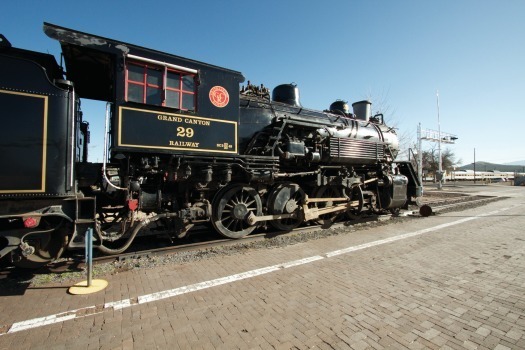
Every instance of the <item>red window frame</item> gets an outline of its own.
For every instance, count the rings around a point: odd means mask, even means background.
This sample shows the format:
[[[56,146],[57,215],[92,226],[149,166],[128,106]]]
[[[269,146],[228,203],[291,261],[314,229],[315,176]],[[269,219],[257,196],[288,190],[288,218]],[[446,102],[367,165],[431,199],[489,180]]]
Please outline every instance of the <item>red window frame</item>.
[[[189,110],[196,111],[196,89],[197,85],[196,80],[196,74],[189,73],[158,65],[136,61],[126,61],[125,88],[125,100],[128,102],[136,102],[146,104],[153,104],[186,111]],[[150,69],[156,70],[162,72],[162,80],[161,85],[152,84],[148,82],[148,73]],[[140,86],[142,89],[142,101],[131,100],[129,95],[130,85]],[[137,67],[141,67],[142,71],[142,81],[135,80],[131,80],[129,76],[129,69],[130,65]],[[179,97],[178,106],[167,106],[166,91],[178,93]],[[148,89],[156,89],[160,90],[160,104],[148,102]],[[167,80],[168,72],[174,73],[179,75],[178,87],[167,87]],[[183,85],[185,77],[190,76],[193,81],[193,90],[184,89]],[[189,96],[189,95],[193,96],[192,100],[193,109],[183,107],[184,96]]]

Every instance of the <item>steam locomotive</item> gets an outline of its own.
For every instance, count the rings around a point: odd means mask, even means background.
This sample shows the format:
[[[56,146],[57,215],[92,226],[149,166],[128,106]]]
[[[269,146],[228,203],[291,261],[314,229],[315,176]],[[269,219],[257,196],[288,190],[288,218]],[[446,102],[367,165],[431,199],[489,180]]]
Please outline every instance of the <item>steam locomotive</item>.
[[[20,267],[38,267],[60,257],[64,250],[83,247],[85,234],[92,229],[99,249],[108,255],[126,251],[137,235],[167,235],[171,238],[183,238],[194,225],[209,225],[223,236],[236,239],[269,226],[286,232],[308,221],[328,225],[341,218],[353,218],[364,212],[397,212],[420,194],[421,188],[410,162],[395,162],[399,147],[395,130],[385,124],[381,114],[371,116],[370,101],[355,102],[351,113],[347,102],[338,100],[324,112],[301,107],[298,87],[291,83],[278,86],[271,93],[266,87],[248,84],[239,89],[245,78],[239,72],[130,44],[44,23],[44,33],[60,42],[65,68],[59,66],[52,55],[15,48],[0,35],[0,143],[2,168],[0,174],[0,256]],[[83,119],[79,98],[106,101],[103,163],[88,163],[89,124]]]

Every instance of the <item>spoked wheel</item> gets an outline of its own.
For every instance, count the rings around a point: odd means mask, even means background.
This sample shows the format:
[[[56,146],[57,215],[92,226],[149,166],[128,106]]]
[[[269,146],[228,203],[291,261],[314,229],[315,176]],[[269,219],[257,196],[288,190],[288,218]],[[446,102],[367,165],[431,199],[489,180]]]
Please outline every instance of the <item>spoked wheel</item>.
[[[343,197],[343,192],[341,186],[334,186],[324,185],[316,189],[314,193],[313,197],[318,198],[339,198]],[[321,215],[318,219],[315,219],[315,222],[320,225],[330,225],[336,221],[341,212],[334,212]],[[338,203],[332,201],[322,202],[316,203],[319,209],[330,207]]]
[[[252,212],[256,215],[262,215],[262,202],[260,197],[256,190],[246,185],[238,184],[233,184],[225,187],[215,195],[212,206],[212,222],[215,229],[222,235],[229,238],[241,238],[251,233],[257,227],[256,225],[250,226],[246,221],[247,216]]]
[[[279,230],[289,231],[299,226],[304,220],[303,212],[301,209],[301,204],[305,198],[305,194],[299,185],[291,183],[285,183],[277,186],[271,193],[268,199],[268,210],[273,215],[297,213],[295,218],[286,218],[270,221],[270,225]]]
[[[64,219],[60,219],[60,223],[56,224],[55,220],[46,220],[42,219],[40,225],[29,233],[25,235],[23,241],[27,246],[25,255],[19,248],[11,253],[11,258],[13,265],[17,267],[34,269],[42,267],[61,256],[67,244],[67,231]]]
[[[352,204],[352,208],[346,211],[346,215],[348,219],[353,220],[358,218],[363,208],[364,204],[364,197],[363,192],[360,186],[356,186],[351,189],[345,189],[345,194],[349,197],[351,202],[357,202],[356,204]]]

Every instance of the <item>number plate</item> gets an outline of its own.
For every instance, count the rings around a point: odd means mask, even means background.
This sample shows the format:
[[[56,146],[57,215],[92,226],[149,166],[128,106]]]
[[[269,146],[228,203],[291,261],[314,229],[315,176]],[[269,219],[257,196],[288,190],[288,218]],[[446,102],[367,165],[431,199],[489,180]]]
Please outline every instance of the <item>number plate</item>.
[[[119,112],[117,146],[128,147],[195,151],[229,153],[237,153],[237,122],[168,113],[124,107],[120,107]]]

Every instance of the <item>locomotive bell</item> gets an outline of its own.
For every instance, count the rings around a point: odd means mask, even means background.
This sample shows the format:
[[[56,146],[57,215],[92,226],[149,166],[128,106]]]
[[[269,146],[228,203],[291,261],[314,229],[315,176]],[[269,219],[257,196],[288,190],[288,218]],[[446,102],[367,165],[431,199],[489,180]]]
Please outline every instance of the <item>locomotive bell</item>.
[[[371,114],[371,102],[367,100],[362,100],[364,101],[359,101],[352,104],[353,109],[353,113],[355,114],[357,119],[366,121],[368,122],[370,118]]]
[[[272,100],[276,102],[280,102],[297,107],[302,107],[300,103],[299,94],[299,90],[297,87],[297,85],[292,83],[293,84],[283,84],[279,85],[273,89],[272,94]]]

